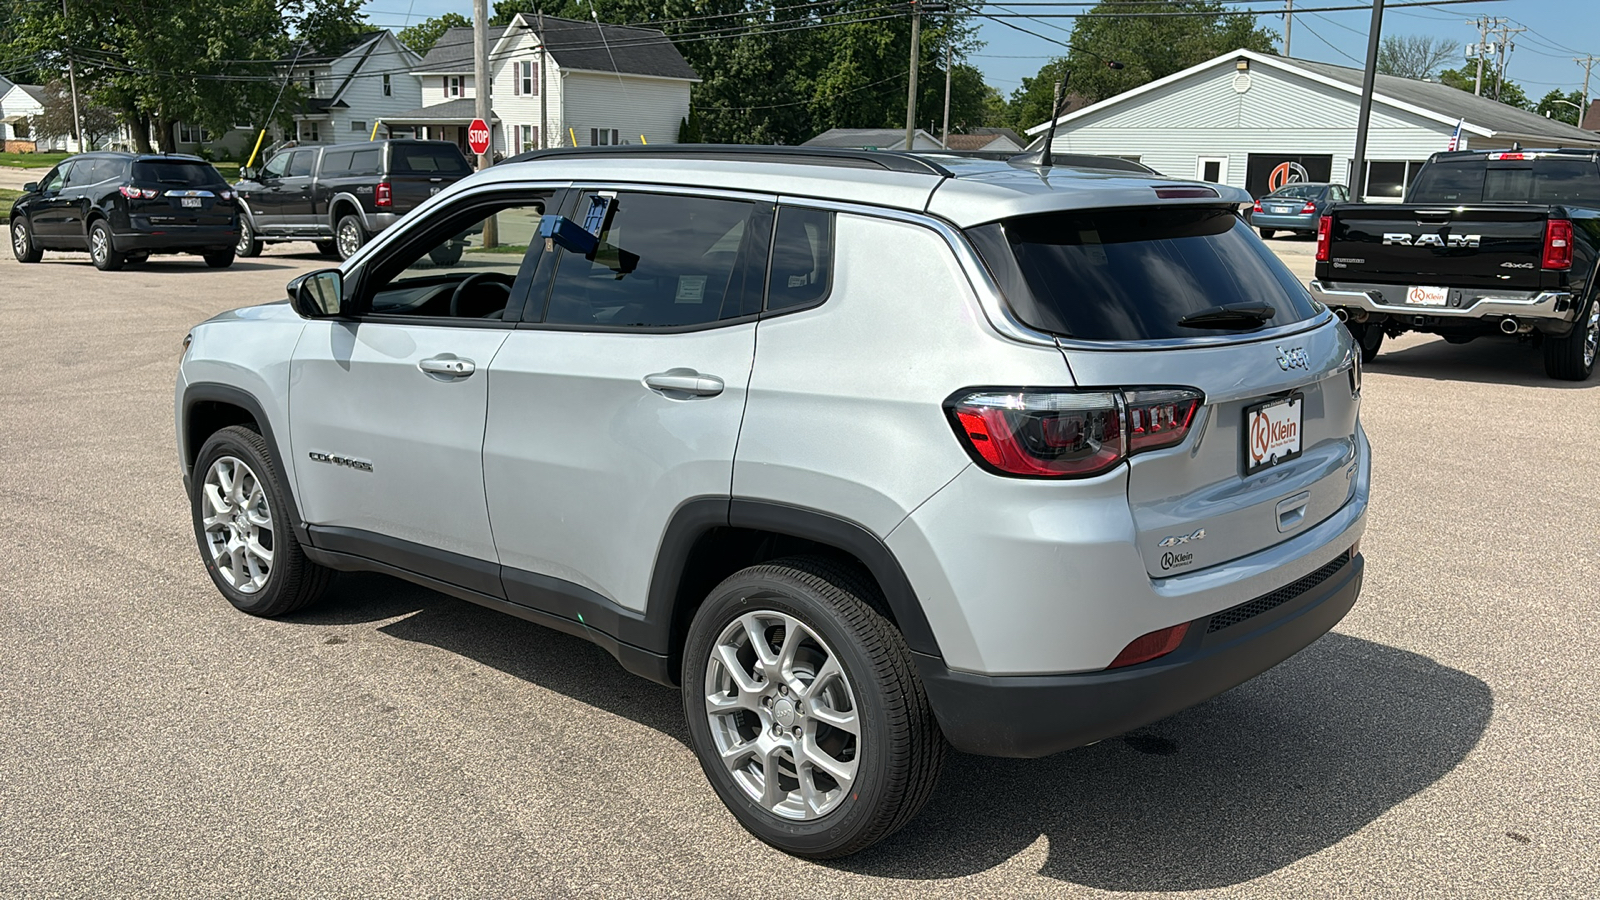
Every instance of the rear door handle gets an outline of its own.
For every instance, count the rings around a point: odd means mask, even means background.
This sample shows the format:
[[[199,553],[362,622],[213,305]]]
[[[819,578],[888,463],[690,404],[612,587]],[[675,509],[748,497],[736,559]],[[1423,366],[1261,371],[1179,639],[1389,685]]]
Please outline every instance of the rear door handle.
[[[688,368],[674,368],[665,372],[646,375],[642,381],[648,388],[668,395],[677,394],[695,396],[716,396],[724,390],[725,385],[723,380],[713,375],[702,374]]]
[[[418,361],[418,368],[424,373],[452,378],[467,378],[476,370],[475,363],[470,360],[442,355]]]

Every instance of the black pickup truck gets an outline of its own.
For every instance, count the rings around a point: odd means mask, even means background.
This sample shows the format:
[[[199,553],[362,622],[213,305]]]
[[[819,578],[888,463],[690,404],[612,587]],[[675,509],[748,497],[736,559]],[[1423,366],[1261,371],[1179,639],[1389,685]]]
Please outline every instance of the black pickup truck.
[[[1553,378],[1584,381],[1593,371],[1600,334],[1600,154],[1592,150],[1516,150],[1439,153],[1428,159],[1402,204],[1338,204],[1320,219],[1313,295],[1343,317],[1370,362],[1385,336],[1415,331],[1438,334],[1451,343],[1464,343],[1489,334],[1543,342],[1546,372]]]

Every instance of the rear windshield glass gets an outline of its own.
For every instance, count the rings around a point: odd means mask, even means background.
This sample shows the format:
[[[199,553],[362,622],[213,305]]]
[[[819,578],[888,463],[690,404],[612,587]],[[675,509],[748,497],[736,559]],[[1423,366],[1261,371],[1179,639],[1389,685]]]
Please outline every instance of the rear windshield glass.
[[[1411,203],[1480,203],[1600,204],[1600,165],[1588,158],[1547,158],[1524,161],[1488,161],[1482,158],[1429,163],[1422,169],[1408,199]]]
[[[1296,184],[1283,187],[1268,196],[1276,198],[1297,199],[1309,200],[1318,198],[1326,188],[1321,185]]]
[[[145,160],[133,162],[132,180],[141,183],[157,183],[192,187],[227,184],[221,175],[208,163],[196,161],[164,160]]]
[[[1021,217],[972,229],[968,234],[993,271],[1015,314],[1027,325],[1046,332],[1086,340],[1109,341],[1188,338],[1272,328],[1309,319],[1319,308],[1294,275],[1255,237],[1230,207],[1162,207],[1053,213]],[[1261,327],[1240,323],[1224,328],[1179,325],[1180,319],[1221,307],[1270,307],[1274,313]]]
[[[471,172],[467,162],[458,149],[450,145],[431,145],[397,144],[392,147],[392,173],[397,175],[410,174],[429,174],[464,175]]]

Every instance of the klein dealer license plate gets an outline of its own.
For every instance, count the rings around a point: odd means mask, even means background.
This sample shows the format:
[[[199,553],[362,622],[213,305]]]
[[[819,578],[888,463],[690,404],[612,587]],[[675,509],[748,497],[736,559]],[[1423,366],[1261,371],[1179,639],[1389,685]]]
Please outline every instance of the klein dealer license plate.
[[[1444,287],[1427,287],[1417,286],[1408,288],[1405,299],[1406,305],[1419,306],[1442,307],[1448,304],[1449,289]]]
[[[180,199],[181,208],[200,208],[202,205],[202,199],[197,197],[185,197]]]
[[[1249,475],[1261,470],[1300,456],[1302,448],[1303,410],[1303,394],[1295,393],[1286,398],[1266,402],[1247,407],[1245,411],[1245,474]]]

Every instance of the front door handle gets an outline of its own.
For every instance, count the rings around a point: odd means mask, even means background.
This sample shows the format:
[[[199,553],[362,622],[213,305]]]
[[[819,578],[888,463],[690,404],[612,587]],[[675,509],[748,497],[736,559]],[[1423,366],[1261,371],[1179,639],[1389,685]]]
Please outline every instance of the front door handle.
[[[674,368],[665,372],[646,375],[643,380],[644,385],[652,390],[662,392],[670,397],[674,394],[693,396],[716,396],[724,390],[725,385],[723,380],[713,375],[701,374],[690,368]]]
[[[419,369],[424,373],[451,378],[465,378],[470,376],[476,369],[475,363],[470,360],[446,355],[442,355],[422,360],[417,363]]]

